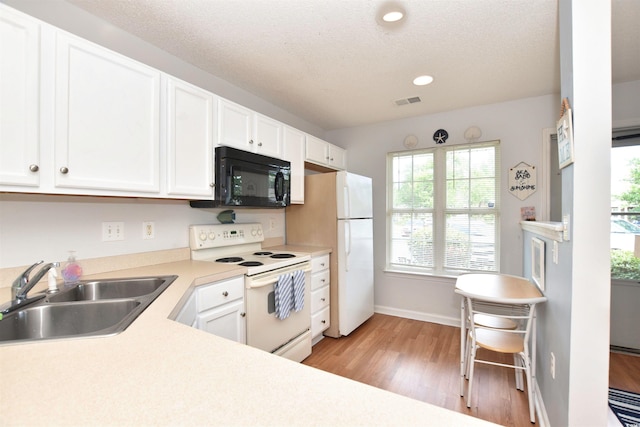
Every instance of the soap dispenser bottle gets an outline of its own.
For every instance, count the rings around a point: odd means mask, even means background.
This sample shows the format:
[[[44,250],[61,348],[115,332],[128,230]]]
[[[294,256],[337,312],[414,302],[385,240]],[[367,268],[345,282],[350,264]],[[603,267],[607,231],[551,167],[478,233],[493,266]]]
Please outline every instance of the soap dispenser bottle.
[[[79,280],[82,275],[82,268],[76,260],[75,251],[69,251],[69,256],[65,265],[62,270],[62,274],[65,284],[66,285],[75,283]]]

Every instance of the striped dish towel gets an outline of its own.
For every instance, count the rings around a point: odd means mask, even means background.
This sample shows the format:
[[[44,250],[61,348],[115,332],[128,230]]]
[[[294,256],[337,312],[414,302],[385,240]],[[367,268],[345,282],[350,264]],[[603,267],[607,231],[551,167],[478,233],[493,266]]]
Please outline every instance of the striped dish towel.
[[[298,270],[293,272],[293,309],[297,312],[301,311],[304,307],[305,280],[305,274],[303,270]]]
[[[293,307],[292,277],[290,272],[279,276],[277,281],[274,286],[275,308],[275,314],[278,319],[283,320],[289,317],[290,314]]]

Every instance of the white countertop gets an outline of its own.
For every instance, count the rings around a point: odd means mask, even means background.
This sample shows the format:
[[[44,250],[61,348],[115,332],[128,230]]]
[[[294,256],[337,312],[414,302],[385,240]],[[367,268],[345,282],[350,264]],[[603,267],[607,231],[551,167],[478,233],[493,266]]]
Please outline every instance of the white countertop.
[[[248,426],[269,425],[277,426],[310,425],[328,426],[357,425],[483,426],[493,424],[327,373],[295,362],[188,327],[167,318],[190,287],[243,274],[245,268],[194,261],[180,261],[95,275],[90,278],[121,277],[178,274],[179,278],[156,299],[124,332],[112,337],[47,341],[0,347],[0,422],[3,426],[18,425],[200,425]],[[9,300],[10,288],[0,289],[0,301]]]

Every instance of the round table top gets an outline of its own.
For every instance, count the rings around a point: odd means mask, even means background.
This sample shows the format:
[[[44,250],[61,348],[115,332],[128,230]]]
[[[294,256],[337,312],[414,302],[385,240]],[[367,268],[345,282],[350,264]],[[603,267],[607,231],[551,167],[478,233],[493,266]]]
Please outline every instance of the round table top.
[[[524,278],[516,276],[501,274],[477,274],[465,274],[458,277],[456,283],[455,292],[464,296],[476,299],[494,302],[512,304],[527,304],[543,302],[547,299],[535,284]]]

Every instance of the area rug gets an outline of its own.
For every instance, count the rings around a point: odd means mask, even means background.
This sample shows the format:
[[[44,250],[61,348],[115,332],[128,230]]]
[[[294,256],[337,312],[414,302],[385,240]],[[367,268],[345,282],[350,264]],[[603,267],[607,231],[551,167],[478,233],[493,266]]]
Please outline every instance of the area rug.
[[[640,395],[638,394],[625,391],[613,388],[609,388],[609,395],[608,402],[610,407],[623,426],[628,427],[640,427]]]

